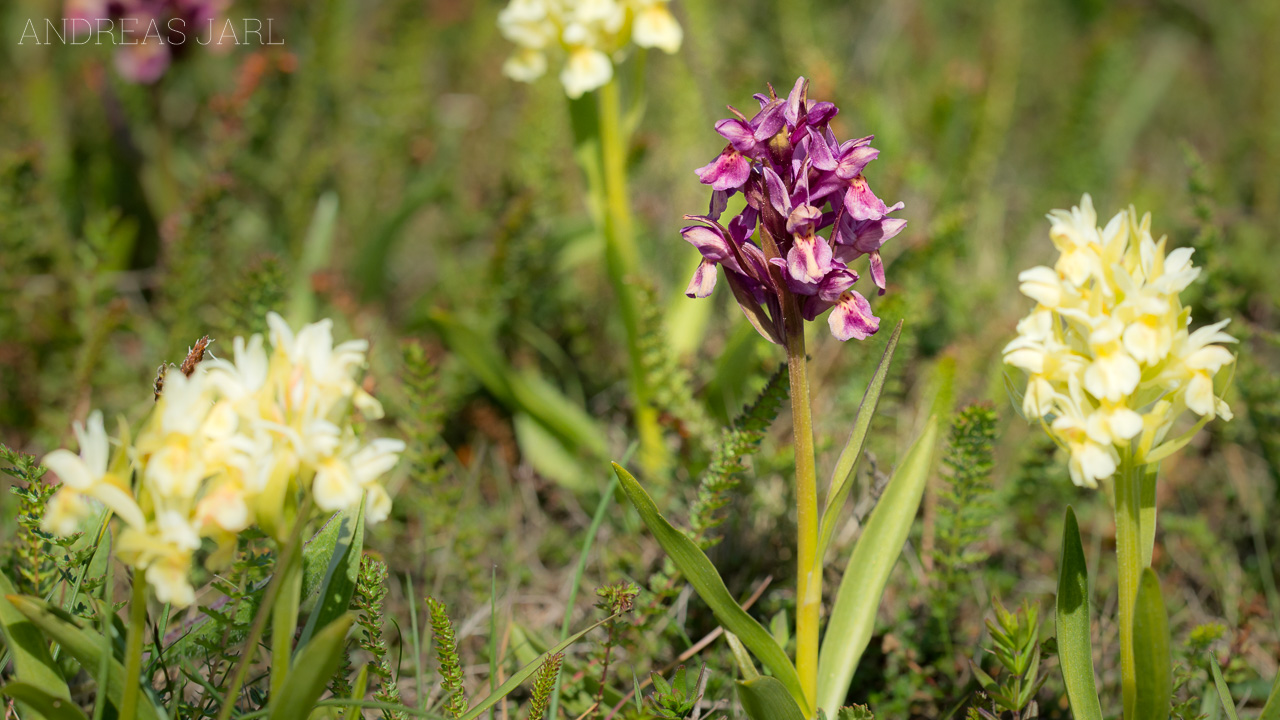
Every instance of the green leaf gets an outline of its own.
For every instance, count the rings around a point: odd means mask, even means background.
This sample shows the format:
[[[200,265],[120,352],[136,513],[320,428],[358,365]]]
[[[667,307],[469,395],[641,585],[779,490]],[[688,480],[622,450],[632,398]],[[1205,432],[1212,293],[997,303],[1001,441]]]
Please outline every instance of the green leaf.
[[[308,716],[341,663],[347,634],[353,622],[353,616],[346,614],[333,620],[316,633],[309,643],[299,649],[299,656],[305,658],[305,662],[298,663],[290,671],[277,698],[272,699],[269,720],[294,720]]]
[[[334,513],[303,547],[302,556],[302,588],[300,610],[314,613],[320,594],[320,589],[328,572],[342,533],[344,513]],[[225,628],[205,616],[192,623],[185,633],[170,645],[165,654],[180,657],[187,657],[194,653],[199,652],[203,641],[207,643],[220,641]],[[243,633],[250,627],[270,579],[264,581],[232,611],[228,608],[223,610],[233,613],[233,629]],[[234,636],[228,639],[233,642],[240,639]],[[354,560],[358,564],[359,556],[358,552]]]
[[[549,382],[532,370],[518,371],[509,366],[495,343],[472,326],[443,311],[431,313],[430,322],[450,349],[459,355],[484,386],[509,408],[526,413],[571,447],[602,457],[607,455],[604,431],[596,420]]]
[[[1208,654],[1209,665],[1219,699],[1224,710],[1229,720],[1239,720],[1234,701],[1221,671],[1217,660],[1210,651]]]
[[[761,676],[750,680],[735,682],[739,699],[746,715],[753,720],[805,720],[805,716],[785,686],[774,677]]]
[[[20,716],[24,718],[45,718],[49,720],[87,720],[86,715],[69,698],[51,694],[41,686],[26,682],[16,681],[0,688],[0,694],[12,698],[27,710]]]
[[[830,718],[835,716],[848,691],[854,673],[871,636],[879,603],[890,574],[899,557],[920,504],[931,469],[938,432],[938,417],[935,413],[928,419],[922,434],[908,451],[869,518],[851,555],[838,590],[820,652],[818,671],[818,705]]]
[[[551,655],[562,652],[592,630],[616,618],[611,617],[600,621],[571,636],[540,655],[532,662],[525,665],[494,690],[485,698],[472,706],[459,720],[475,720],[508,695],[527,679],[533,675]]]
[[[889,339],[879,364],[865,392],[848,439],[838,459],[832,474],[826,502],[821,518],[817,556],[820,560],[824,557],[845,503],[852,489],[854,472],[859,460],[886,381],[892,358],[900,337],[903,323],[900,319]]]
[[[1259,720],[1280,720],[1280,673],[1278,673],[1273,685],[1270,695],[1258,719]]]
[[[1088,573],[1077,520],[1073,508],[1068,506],[1064,523],[1062,556],[1056,604],[1057,641],[1060,663],[1072,715],[1079,720],[1102,720],[1102,712],[1096,688],[1092,656],[1088,577]]]
[[[102,635],[82,627],[76,619],[64,611],[41,600],[27,596],[10,595],[5,598],[49,638],[56,642],[92,676],[97,676],[99,667],[106,667],[105,694],[118,708],[123,694],[125,679],[125,670],[122,664],[103,650],[111,645]],[[138,704],[137,713],[138,720],[160,720],[160,715],[144,692],[143,701]]]
[[[0,572],[0,633],[11,652],[15,675],[20,685],[28,685],[38,688],[49,697],[71,699],[68,687],[50,652],[48,643],[37,628],[4,597],[15,594],[15,589],[7,578]],[[27,705],[26,715],[37,719],[41,716],[53,720],[52,716],[43,713],[35,705],[16,695],[12,695],[16,700]]]
[[[356,586],[363,547],[364,531],[364,505],[362,501],[358,507],[338,514],[335,532],[325,536],[332,539],[332,548],[324,576],[319,588],[317,601],[297,642],[297,648],[305,647],[318,631],[346,613]],[[320,558],[312,560],[318,567]]]
[[[734,634],[783,684],[803,710],[808,711],[796,670],[785,652],[759,622],[746,613],[731,596],[715,568],[700,548],[681,532],[672,526],[657,510],[652,499],[633,476],[615,462],[613,467],[628,498],[664,550],[713,613],[725,630]]]
[[[744,680],[750,681],[760,676],[755,666],[750,654],[737,637],[731,632],[726,632],[724,635],[735,661],[738,666],[740,674]]]
[[[519,412],[513,416],[513,425],[521,457],[527,460],[540,475],[553,481],[558,485],[576,494],[586,494],[595,489],[577,456],[565,447],[561,440],[528,414]]]
[[[1167,613],[1163,602],[1158,578],[1152,569],[1146,567],[1142,573],[1135,605],[1133,632],[1135,667],[1137,678],[1135,713],[1135,720],[1167,720],[1171,709],[1170,705],[1172,694],[1172,663],[1169,645],[1169,634]]]

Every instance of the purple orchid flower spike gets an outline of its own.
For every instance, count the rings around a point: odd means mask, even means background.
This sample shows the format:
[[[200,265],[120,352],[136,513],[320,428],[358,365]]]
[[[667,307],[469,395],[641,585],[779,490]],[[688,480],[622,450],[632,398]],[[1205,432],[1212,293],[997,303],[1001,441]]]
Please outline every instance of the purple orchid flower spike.
[[[834,336],[841,340],[865,338],[879,330],[879,322],[865,296],[853,289],[860,276],[849,265],[866,254],[872,279],[882,295],[887,285],[881,249],[885,242],[901,232],[907,221],[888,216],[903,207],[901,202],[889,207],[872,192],[863,171],[880,153],[870,145],[872,136],[840,142],[829,125],[839,111],[833,103],[808,100],[809,81],[801,76],[784,99],[773,91],[755,96],[760,109],[752,119],[730,107],[734,117],[718,121],[715,129],[728,143],[714,161],[696,171],[701,181],[713,189],[708,215],[685,217],[697,223],[682,229],[682,234],[703,255],[686,292],[692,297],[705,297],[713,293],[718,268],[722,268],[738,303],[761,335],[778,344],[785,335],[782,307],[792,298],[799,299],[799,314],[809,322],[830,309],[828,323]],[[740,189],[747,199],[745,209],[725,226],[719,223],[729,197]]]

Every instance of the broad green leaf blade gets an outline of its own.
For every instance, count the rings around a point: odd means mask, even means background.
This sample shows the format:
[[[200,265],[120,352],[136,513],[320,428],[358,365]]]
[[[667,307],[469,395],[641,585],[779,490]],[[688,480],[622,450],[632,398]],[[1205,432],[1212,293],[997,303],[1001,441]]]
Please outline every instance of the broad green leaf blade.
[[[336,533],[328,536],[333,538],[328,562],[323,580],[320,585],[316,604],[310,613],[296,647],[301,648],[309,643],[318,631],[346,613],[355,589],[363,547],[364,531],[364,505],[363,500],[358,507],[339,514]],[[322,558],[317,557],[317,565]]]
[[[1068,505],[1064,525],[1062,554],[1056,604],[1056,626],[1060,665],[1073,717],[1079,720],[1102,720],[1100,701],[1096,688],[1092,654],[1088,578],[1088,573],[1077,520],[1073,509]]]
[[[0,688],[0,695],[10,697],[26,708],[26,712],[20,716],[24,718],[45,718],[49,720],[87,720],[86,715],[69,698],[50,694],[47,689],[32,683],[16,681]]]
[[[1219,667],[1217,660],[1212,653],[1208,653],[1208,662],[1214,682],[1218,697],[1227,716],[1228,720],[1239,720],[1234,700]]]
[[[900,319],[889,339],[879,364],[865,391],[849,437],[838,459],[832,474],[825,506],[821,517],[819,541],[817,556],[820,560],[824,557],[845,503],[852,489],[854,471],[860,459],[867,435],[886,381],[892,358],[900,337],[903,325]]]
[[[103,650],[111,646],[108,641],[96,632],[83,628],[76,619],[64,611],[41,600],[27,596],[9,595],[6,599],[49,638],[56,642],[92,676],[97,678],[99,668],[106,667],[105,694],[115,706],[119,707],[123,694],[125,679],[125,670],[122,664]],[[160,720],[160,716],[151,702],[148,694],[144,693],[137,707],[137,720]]]
[[[299,655],[306,660],[297,664],[290,671],[277,698],[272,699],[269,720],[291,720],[307,718],[340,665],[348,631],[352,625],[353,617],[347,613],[334,620],[317,632],[307,645],[299,649]]]
[[[1280,673],[1278,673],[1273,685],[1270,695],[1258,719],[1259,720],[1280,720]]]
[[[796,671],[787,655],[765,628],[741,608],[728,591],[716,569],[700,548],[681,532],[672,526],[657,510],[651,498],[632,475],[615,462],[613,467],[628,498],[664,550],[701,598],[712,610],[717,619],[727,632],[733,633],[782,683],[807,715],[808,710]]]
[[[844,699],[861,656],[870,640],[879,603],[890,574],[900,555],[920,504],[932,464],[938,432],[938,417],[935,413],[928,419],[922,434],[908,451],[869,518],[851,554],[835,600],[820,652],[818,671],[818,705],[830,718],[835,716]]]
[[[726,632],[724,635],[742,677],[747,681],[752,680],[760,676],[749,653],[738,638],[732,632]]]
[[[761,676],[750,680],[736,682],[737,692],[745,714],[753,720],[805,720],[805,716],[783,684],[773,677]]]
[[[459,720],[475,720],[513,691],[527,679],[533,675],[551,655],[562,652],[589,632],[615,618],[611,617],[600,621],[571,636],[540,655],[532,662],[525,665],[482,700],[473,705],[469,709]]]
[[[26,684],[39,688],[50,697],[70,699],[69,689],[50,652],[48,642],[41,634],[39,629],[4,597],[15,594],[15,590],[7,577],[0,573],[0,633],[11,652],[15,675],[20,684]],[[26,715],[36,718],[44,714],[34,705],[28,702]],[[27,703],[22,697],[11,695],[21,703]],[[51,716],[44,715],[51,720]]]
[[[1137,678],[1135,713],[1135,720],[1167,720],[1171,709],[1170,704],[1172,693],[1172,663],[1169,645],[1169,634],[1167,613],[1163,602],[1158,578],[1152,569],[1146,567],[1142,573],[1135,605],[1133,632],[1135,667]]]

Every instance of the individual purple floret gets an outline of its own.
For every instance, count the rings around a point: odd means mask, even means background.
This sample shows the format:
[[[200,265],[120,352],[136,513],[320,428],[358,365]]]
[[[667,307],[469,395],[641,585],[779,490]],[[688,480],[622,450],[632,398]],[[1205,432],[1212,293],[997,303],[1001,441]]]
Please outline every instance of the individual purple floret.
[[[831,308],[828,324],[839,340],[863,339],[879,330],[879,322],[866,298],[852,287],[860,277],[848,265],[867,254],[872,278],[881,295],[885,289],[884,265],[880,255],[880,246],[903,230],[907,220],[887,216],[903,207],[902,202],[889,207],[873,193],[862,171],[880,152],[870,146],[871,136],[839,143],[828,125],[839,109],[831,103],[807,100],[808,81],[801,76],[786,99],[778,99],[771,86],[769,95],[756,94],[761,109],[750,119],[730,105],[735,117],[718,121],[716,131],[729,142],[712,162],[696,171],[700,180],[714,189],[708,214],[684,216],[697,224],[682,228],[682,236],[700,250],[703,257],[685,293],[690,297],[709,297],[716,283],[716,265],[721,267],[740,306],[760,333],[774,343],[782,344],[785,332],[782,309],[788,293],[796,295],[802,316],[809,321]],[[730,197],[741,190],[747,207],[725,225],[719,221]],[[831,228],[826,238],[819,232]]]

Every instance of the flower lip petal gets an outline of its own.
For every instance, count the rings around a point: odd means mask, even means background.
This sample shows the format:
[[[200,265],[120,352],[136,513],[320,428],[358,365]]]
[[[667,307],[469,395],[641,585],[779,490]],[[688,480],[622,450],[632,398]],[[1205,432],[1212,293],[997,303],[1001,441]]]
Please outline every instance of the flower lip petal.
[[[730,145],[725,148],[720,155],[710,163],[700,168],[695,171],[701,182],[712,186],[713,190],[720,191],[728,191],[742,187],[746,182],[750,174],[750,162]]]
[[[856,291],[848,290],[841,297],[829,316],[828,321],[831,331],[836,338],[842,341],[853,339],[865,339],[879,330],[879,319],[872,312],[868,301]]]

